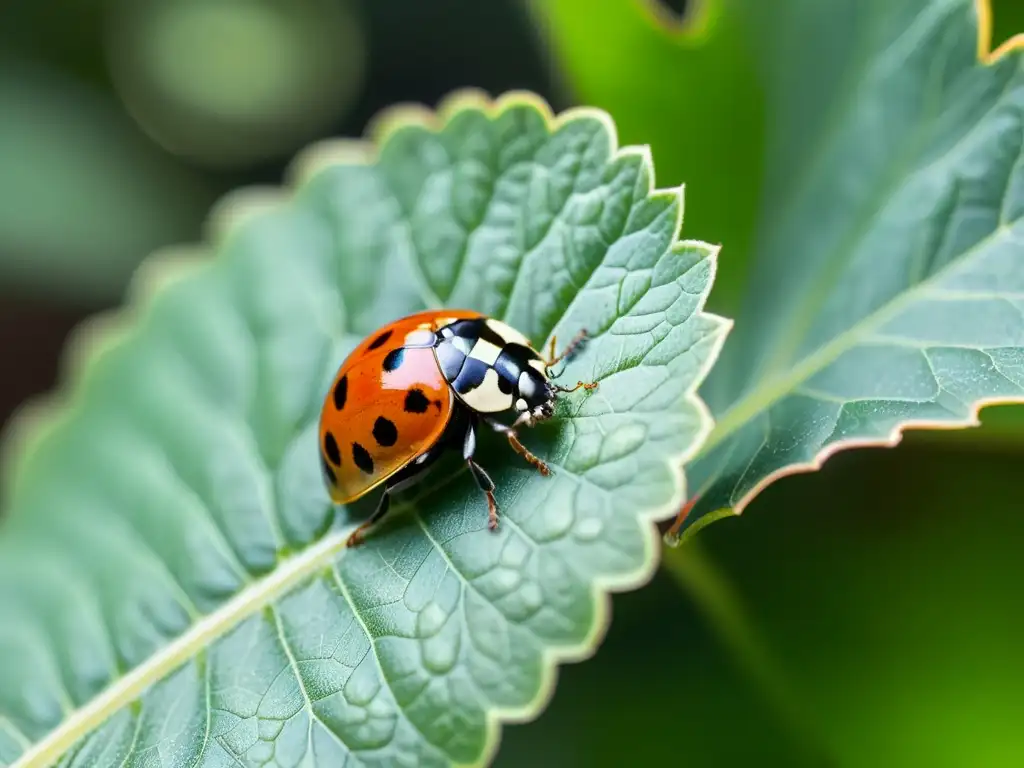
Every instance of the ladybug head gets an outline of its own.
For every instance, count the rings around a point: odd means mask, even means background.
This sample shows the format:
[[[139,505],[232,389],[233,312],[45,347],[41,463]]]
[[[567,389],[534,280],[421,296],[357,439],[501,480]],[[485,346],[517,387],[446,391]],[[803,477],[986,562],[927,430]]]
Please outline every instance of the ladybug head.
[[[554,406],[557,390],[546,380],[539,377],[534,381],[533,372],[529,371],[529,386],[520,386],[520,396],[515,405],[520,414],[515,423],[531,426],[540,421],[550,419],[554,414]],[[526,384],[527,373],[521,379],[521,384]]]
[[[552,390],[551,394],[551,398],[545,400],[533,409],[532,413],[535,420],[545,420],[551,418],[554,414],[554,393]]]

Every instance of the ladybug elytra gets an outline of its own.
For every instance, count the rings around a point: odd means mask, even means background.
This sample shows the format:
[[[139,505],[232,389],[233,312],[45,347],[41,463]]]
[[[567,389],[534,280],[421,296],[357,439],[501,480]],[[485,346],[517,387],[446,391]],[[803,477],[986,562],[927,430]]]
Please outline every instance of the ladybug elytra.
[[[546,464],[520,443],[516,430],[520,425],[531,426],[552,416],[557,394],[598,386],[581,382],[572,388],[554,385],[549,368],[575,351],[586,336],[582,332],[556,357],[553,337],[547,358],[540,356],[524,335],[503,322],[469,310],[435,310],[417,313],[389,323],[364,339],[342,363],[325,398],[320,418],[319,435],[323,475],[333,502],[348,504],[384,483],[384,492],[374,513],[349,536],[348,547],[360,543],[367,529],[387,514],[391,495],[415,484],[447,449],[460,449],[472,476],[487,500],[489,528],[498,526],[498,509],[494,494],[495,484],[474,458],[477,428],[482,422],[506,437],[513,449],[545,476],[551,472]],[[511,426],[500,422],[495,416],[507,411],[517,415]]]

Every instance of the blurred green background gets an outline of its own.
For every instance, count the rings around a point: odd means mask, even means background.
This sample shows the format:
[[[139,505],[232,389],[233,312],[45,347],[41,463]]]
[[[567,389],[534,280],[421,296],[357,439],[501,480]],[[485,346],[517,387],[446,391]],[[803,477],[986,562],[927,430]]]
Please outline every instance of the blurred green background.
[[[714,308],[727,313],[741,288],[748,226],[756,200],[741,189],[728,216],[714,202],[736,192],[729,171],[699,163],[704,142],[733,142],[736,168],[748,167],[760,150],[726,125],[692,120],[686,97],[710,78],[708,110],[737,109],[726,97],[752,77],[737,39],[726,33],[717,47],[699,50],[686,38],[650,34],[653,27],[637,25],[634,0],[589,0],[622,8],[601,14],[603,29],[574,0],[375,0],[124,0],[9,0],[0,10],[0,354],[8,361],[0,385],[0,423],[28,397],[53,386],[66,333],[85,316],[119,303],[133,268],[153,249],[200,238],[207,208],[223,193],[244,184],[278,184],[293,153],[317,138],[360,135],[373,113],[400,100],[433,103],[455,87],[476,86],[495,94],[514,87],[538,91],[558,110],[582,101],[611,109],[625,142],[651,143],[661,186],[688,182],[687,235],[726,244]],[[1017,409],[999,409],[1008,415],[977,431],[910,436],[900,448],[840,454],[815,475],[788,478],[769,489],[742,517],[714,524],[699,536],[693,549],[672,551],[651,587],[615,598],[613,626],[593,661],[563,668],[553,702],[537,723],[507,728],[498,766],[923,766],[1024,766],[1024,603],[1024,505],[1015,484],[1024,420]],[[628,71],[609,53],[581,71],[549,46],[548,24],[566,25],[593,45],[612,34],[619,49],[643,52]],[[1024,27],[1024,2],[995,2],[997,41]],[[758,121],[760,106],[754,99],[741,105],[744,119]],[[684,10],[678,0],[658,6],[669,21]],[[660,75],[637,84],[645,68]]]

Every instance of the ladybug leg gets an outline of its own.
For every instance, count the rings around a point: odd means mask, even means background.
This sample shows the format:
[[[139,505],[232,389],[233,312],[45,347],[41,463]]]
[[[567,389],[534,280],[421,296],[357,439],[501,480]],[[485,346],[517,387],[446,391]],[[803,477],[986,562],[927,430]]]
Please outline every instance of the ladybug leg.
[[[351,548],[359,545],[364,539],[366,531],[382,518],[383,518],[388,511],[390,506],[390,496],[392,488],[390,486],[385,488],[377,507],[373,514],[365,521],[354,530],[347,540],[346,547]]]
[[[576,385],[572,387],[564,387],[557,385],[552,385],[552,388],[561,393],[571,393],[581,388],[585,390],[591,390],[597,388],[599,382],[592,382],[586,383],[582,381],[578,381]]]
[[[547,352],[547,356],[544,363],[549,367],[557,362],[556,353],[557,336],[553,335],[550,340]]]
[[[430,451],[422,455],[404,471],[394,476],[386,485],[383,493],[376,509],[370,517],[356,528],[349,537],[345,545],[350,548],[357,546],[364,540],[366,531],[382,519],[389,512],[392,494],[400,492],[419,482],[431,467],[434,460],[441,451]]]
[[[563,350],[560,354],[555,354],[556,336],[552,336],[549,346],[547,357],[544,361],[545,366],[550,368],[560,361],[569,358],[577,351],[580,346],[587,338],[587,330],[581,330]]]
[[[498,508],[494,493],[495,486],[493,481],[483,468],[472,459],[468,459],[467,463],[472,474],[478,486],[484,493],[486,497],[488,505],[488,527],[492,530],[496,530],[498,526]]]
[[[504,435],[508,440],[511,447],[543,475],[550,475],[550,469],[546,463],[531,452],[520,442],[515,427],[510,427],[495,420],[487,419],[487,423],[497,432]]]
[[[486,497],[488,505],[488,526],[492,531],[498,528],[498,508],[494,494],[495,484],[487,473],[473,458],[476,447],[476,436],[474,423],[468,424],[463,446],[463,456],[477,485]]]

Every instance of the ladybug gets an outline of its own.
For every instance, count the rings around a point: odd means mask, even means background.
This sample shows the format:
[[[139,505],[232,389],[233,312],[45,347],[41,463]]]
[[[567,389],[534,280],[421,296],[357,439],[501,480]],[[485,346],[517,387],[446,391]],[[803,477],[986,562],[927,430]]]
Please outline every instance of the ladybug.
[[[324,400],[319,427],[322,470],[331,499],[338,504],[349,504],[382,484],[385,490],[374,513],[349,536],[348,547],[361,542],[367,529],[388,513],[391,495],[416,484],[447,449],[458,449],[488,503],[488,527],[497,529],[498,513],[493,480],[474,459],[477,427],[483,423],[506,437],[511,447],[543,475],[551,474],[547,465],[520,443],[516,430],[520,425],[530,426],[552,417],[557,394],[593,388],[598,384],[580,382],[573,388],[554,385],[549,368],[573,353],[587,335],[583,332],[557,357],[553,337],[547,358],[540,356],[524,335],[501,321],[470,310],[434,310],[413,314],[385,325],[364,339],[342,363]],[[495,418],[506,411],[517,415],[510,426]]]

